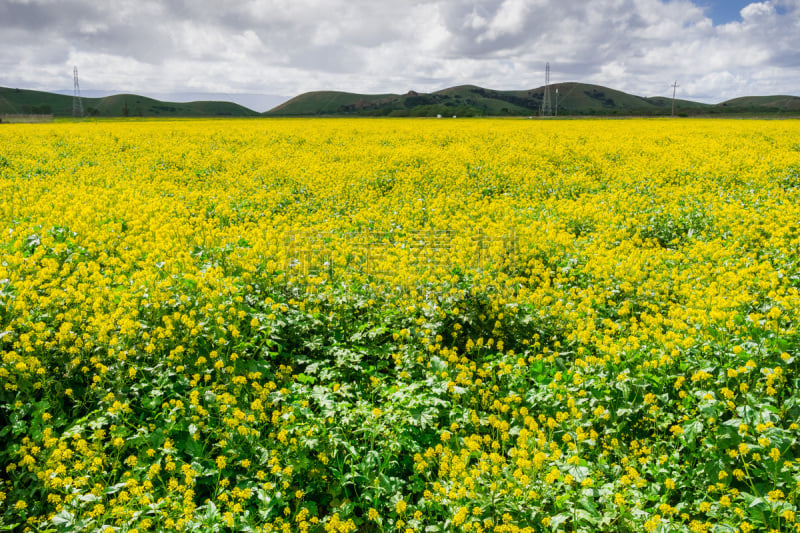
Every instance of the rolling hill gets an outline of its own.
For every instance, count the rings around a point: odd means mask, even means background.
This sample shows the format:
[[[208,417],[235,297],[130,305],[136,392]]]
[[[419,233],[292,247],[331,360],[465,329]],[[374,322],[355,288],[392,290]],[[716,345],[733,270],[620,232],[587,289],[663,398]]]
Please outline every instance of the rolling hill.
[[[776,95],[774,96],[750,96],[737,98],[720,103],[718,106],[725,108],[731,107],[734,108],[768,109],[783,112],[800,112],[800,97],[785,95]]]
[[[544,87],[520,91],[504,91],[487,89],[471,85],[462,85],[430,93],[416,93],[371,95],[339,92],[316,92],[302,94],[267,112],[265,116],[328,116],[351,115],[374,116],[519,116],[539,114],[544,98]],[[550,85],[551,104],[554,110],[557,102],[559,115],[622,116],[638,115],[649,116],[671,115],[673,99],[666,97],[641,97],[598,85],[569,82]],[[741,97],[718,104],[709,104],[679,99],[675,99],[675,114],[681,116],[729,114],[800,114],[800,97],[790,96]]]
[[[258,113],[235,103],[203,101],[183,103],[166,102],[132,94],[119,94],[102,98],[82,98],[84,111],[87,116],[106,117],[138,116],[145,117],[171,117],[258,116]],[[56,116],[72,116],[73,97],[54,93],[0,87],[0,114],[52,114]]]
[[[362,94],[334,91],[317,91],[302,94],[262,114],[234,103],[213,101],[181,103],[167,102],[131,94],[119,94],[102,98],[82,98],[86,116],[105,117],[203,117],[226,116],[246,117],[315,116],[530,116],[539,114],[544,100],[544,87],[527,90],[493,90],[471,85],[462,85],[428,93],[408,92],[404,94]],[[669,116],[672,111],[673,99],[666,97],[641,97],[598,85],[569,82],[550,85],[551,105],[561,116]],[[675,115],[682,116],[723,115],[800,116],[800,96],[772,96],[752,96],[737,98],[717,104],[708,104],[679,99],[675,99]],[[72,115],[73,96],[45,92],[0,87],[0,114],[37,113],[65,117]]]

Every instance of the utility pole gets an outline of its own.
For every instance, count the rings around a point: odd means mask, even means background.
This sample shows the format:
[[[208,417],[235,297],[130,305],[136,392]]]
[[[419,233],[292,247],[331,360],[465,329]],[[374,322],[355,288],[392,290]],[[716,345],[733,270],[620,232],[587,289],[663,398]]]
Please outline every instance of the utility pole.
[[[676,80],[672,86],[673,90],[672,105],[671,117],[675,118],[674,117],[674,113],[675,101],[676,90],[678,86],[677,82]]]

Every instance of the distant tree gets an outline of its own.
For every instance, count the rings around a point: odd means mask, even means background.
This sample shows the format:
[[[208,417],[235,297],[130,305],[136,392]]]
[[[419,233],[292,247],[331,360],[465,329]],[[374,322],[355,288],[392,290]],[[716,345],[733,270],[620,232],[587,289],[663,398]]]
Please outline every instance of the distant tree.
[[[129,115],[129,112],[127,102],[126,100],[124,103],[123,111],[123,115],[126,117],[130,116]]]

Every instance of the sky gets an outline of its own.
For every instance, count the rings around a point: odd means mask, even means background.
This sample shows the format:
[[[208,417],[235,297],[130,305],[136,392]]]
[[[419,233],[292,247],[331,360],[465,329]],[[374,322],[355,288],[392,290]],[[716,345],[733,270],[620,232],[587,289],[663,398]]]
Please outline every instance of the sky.
[[[294,95],[313,90],[336,90],[368,93],[428,92],[466,83],[493,89],[530,89],[544,85],[545,63],[550,62],[550,83],[574,81],[597,84],[643,96],[670,96],[676,80],[678,98],[714,103],[743,95],[800,94],[800,0],[769,0],[758,2],[725,0],[311,0],[0,0],[0,86],[52,91],[73,91],[73,67],[78,66],[82,95],[128,92],[178,101],[219,94],[262,111]]]

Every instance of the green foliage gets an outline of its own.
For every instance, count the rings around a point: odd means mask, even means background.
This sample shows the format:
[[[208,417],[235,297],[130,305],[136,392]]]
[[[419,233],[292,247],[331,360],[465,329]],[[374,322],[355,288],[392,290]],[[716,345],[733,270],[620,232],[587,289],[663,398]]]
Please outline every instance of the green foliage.
[[[147,153],[131,134],[111,127],[93,139],[111,154],[100,169],[82,146],[48,131],[37,138],[42,153],[29,151],[30,142],[0,156],[0,173],[15,209],[3,209],[0,274],[0,530],[41,531],[427,531],[667,531],[790,530],[796,520],[800,458],[797,328],[800,282],[794,197],[798,183],[794,134],[759,136],[756,152],[774,141],[788,147],[767,172],[704,172],[683,161],[643,177],[652,160],[673,150],[671,137],[656,137],[621,150],[614,137],[599,147],[584,148],[596,120],[549,159],[518,148],[495,157],[522,129],[493,141],[500,124],[529,127],[529,121],[499,121],[470,136],[408,126],[410,133],[389,137],[385,122],[353,121],[360,145],[347,145],[338,119],[311,134],[304,123],[269,138],[270,161],[300,160],[296,168],[261,176],[265,135],[259,126],[257,147],[214,126],[209,136],[173,140],[179,151],[155,142]],[[316,231],[299,243],[272,229],[278,220],[317,222]],[[75,180],[69,193],[96,204],[61,199],[76,211],[70,219],[49,191],[58,178]],[[311,180],[308,152],[323,160],[320,181]],[[459,216],[474,232],[438,231]],[[393,251],[387,268],[368,264]],[[25,211],[30,188],[37,190],[35,208]],[[104,196],[124,179],[130,187]],[[343,157],[359,163],[338,168]]]

